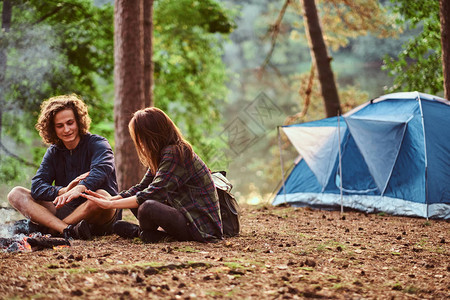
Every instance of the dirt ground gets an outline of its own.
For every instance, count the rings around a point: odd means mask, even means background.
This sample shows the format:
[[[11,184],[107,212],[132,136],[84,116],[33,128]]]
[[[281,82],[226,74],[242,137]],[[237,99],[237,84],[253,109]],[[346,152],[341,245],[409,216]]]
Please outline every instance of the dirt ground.
[[[258,206],[244,206],[242,210],[242,235],[213,244],[205,244],[193,242],[178,242],[151,244],[143,244],[138,240],[124,240],[115,235],[97,238],[92,241],[73,241],[70,248],[17,253],[0,252],[0,299],[38,298],[53,299],[81,298],[86,299],[209,299],[218,298],[241,299],[294,299],[311,298],[346,299],[450,299],[450,222],[355,212],[322,211],[305,208]]]

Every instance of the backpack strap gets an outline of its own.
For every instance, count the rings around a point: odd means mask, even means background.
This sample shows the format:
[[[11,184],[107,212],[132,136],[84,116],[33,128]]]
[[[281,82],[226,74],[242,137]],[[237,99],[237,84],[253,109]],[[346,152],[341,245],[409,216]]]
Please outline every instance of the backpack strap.
[[[216,187],[217,188],[227,192],[228,193],[230,193],[233,186],[232,185],[228,179],[221,173],[223,172],[213,172],[212,174],[212,178],[214,183]]]

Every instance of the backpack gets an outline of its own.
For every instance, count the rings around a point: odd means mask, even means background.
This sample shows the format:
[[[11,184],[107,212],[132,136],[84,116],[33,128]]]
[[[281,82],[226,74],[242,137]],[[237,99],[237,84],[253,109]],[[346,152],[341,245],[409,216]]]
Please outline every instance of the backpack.
[[[212,175],[213,181],[216,187],[216,189],[219,199],[221,217],[222,221],[223,231],[224,237],[230,237],[239,235],[240,229],[240,208],[238,203],[232,193],[231,194],[232,185],[225,176],[226,172],[222,171],[220,172],[213,172]]]

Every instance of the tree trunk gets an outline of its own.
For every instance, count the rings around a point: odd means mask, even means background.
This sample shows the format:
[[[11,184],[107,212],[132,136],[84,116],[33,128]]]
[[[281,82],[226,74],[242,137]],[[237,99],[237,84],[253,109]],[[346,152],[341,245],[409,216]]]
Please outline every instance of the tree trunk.
[[[443,69],[444,85],[444,98],[450,100],[450,0],[440,0],[440,13],[441,33],[442,59]]]
[[[134,112],[144,107],[144,87],[143,72],[144,68],[143,51],[143,32],[142,28],[143,20],[143,1],[138,1],[115,0],[115,4],[114,23],[115,27],[114,38],[115,43],[114,48],[115,69],[114,72],[115,96],[114,110],[115,120],[115,158],[118,184],[120,190],[128,188],[139,182],[144,173],[128,130],[128,124]]]
[[[144,81],[145,107],[149,107],[154,105],[153,100],[153,62],[152,58],[153,46],[153,4],[154,0],[143,0],[144,18],[143,22],[143,26],[144,60]]]
[[[304,15],[307,27],[307,36],[309,36],[310,46],[312,49],[312,55],[317,67],[321,89],[321,91],[323,98],[327,117],[335,116],[341,113],[340,102],[333,72],[331,68],[331,59],[328,55],[326,45],[324,40],[318,15],[316,7],[315,0],[303,0]]]
[[[4,97],[6,84],[5,80],[5,76],[7,68],[7,48],[4,46],[5,44],[4,40],[10,29],[11,24],[12,10],[12,5],[11,0],[3,0],[2,15],[2,32],[0,36],[0,81],[0,157],[1,159],[2,139],[2,121],[6,99],[5,101]]]

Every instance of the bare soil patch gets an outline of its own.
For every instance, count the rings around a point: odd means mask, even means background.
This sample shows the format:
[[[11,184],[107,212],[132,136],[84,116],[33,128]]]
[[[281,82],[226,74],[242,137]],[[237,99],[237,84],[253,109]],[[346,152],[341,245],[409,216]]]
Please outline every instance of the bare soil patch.
[[[88,299],[196,299],[228,298],[233,299],[288,299],[316,298],[339,299],[450,299],[450,222],[355,212],[322,211],[305,208],[261,206],[243,206],[242,234],[211,245],[193,242],[178,242],[151,244],[143,244],[138,240],[124,240],[115,235],[96,238],[92,241],[73,241],[71,248],[18,253],[0,253],[0,298],[24,298],[66,299],[70,297]]]

